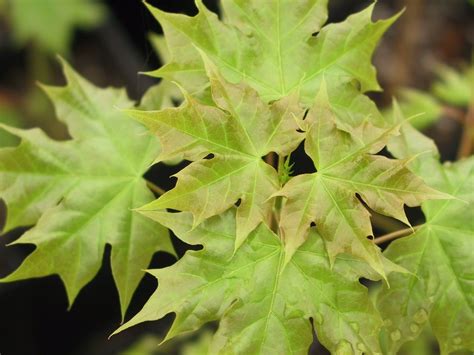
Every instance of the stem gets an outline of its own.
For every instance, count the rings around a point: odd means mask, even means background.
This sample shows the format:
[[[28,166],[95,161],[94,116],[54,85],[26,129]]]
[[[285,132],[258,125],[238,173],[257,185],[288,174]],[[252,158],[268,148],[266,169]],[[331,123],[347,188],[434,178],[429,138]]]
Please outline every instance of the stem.
[[[374,243],[378,245],[394,239],[406,236],[412,233],[421,227],[423,225],[419,225],[411,228],[407,228],[389,233],[381,236],[374,239]]]
[[[463,123],[465,114],[464,110],[449,106],[443,106],[442,111],[443,115],[459,123]]]
[[[29,49],[28,53],[29,67],[31,77],[35,80],[48,83],[53,76],[51,65],[48,54],[36,43],[32,42]]]
[[[271,218],[271,222],[270,226],[272,231],[276,234],[279,235],[278,231],[280,219],[280,213],[282,202],[282,198],[281,196],[277,196],[274,204]],[[278,161],[277,164],[277,171],[279,178],[281,175],[282,170],[283,172],[284,166],[284,157],[277,155],[276,157]]]
[[[155,193],[159,195],[163,195],[166,191],[153,183],[147,180],[146,179],[146,183],[149,189],[153,191]]]
[[[281,176],[281,174],[284,168],[284,158],[279,156],[278,157],[278,164],[277,168],[278,176]]]
[[[458,151],[457,158],[460,159],[464,157],[468,157],[472,152],[474,137],[474,102],[471,102],[467,113],[465,117],[464,122],[463,133]]]

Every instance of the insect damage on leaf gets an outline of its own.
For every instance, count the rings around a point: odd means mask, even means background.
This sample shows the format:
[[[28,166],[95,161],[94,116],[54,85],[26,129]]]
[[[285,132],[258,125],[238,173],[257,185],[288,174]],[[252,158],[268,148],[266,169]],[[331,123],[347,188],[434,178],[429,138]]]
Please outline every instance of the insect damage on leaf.
[[[166,228],[130,210],[153,200],[154,196],[142,177],[159,153],[159,144],[156,138],[146,133],[146,129],[123,114],[115,107],[132,107],[133,103],[128,99],[124,90],[97,88],[82,78],[64,63],[63,67],[68,84],[64,87],[44,87],[55,106],[58,118],[67,125],[72,139],[67,141],[53,141],[39,129],[23,130],[2,126],[5,130],[20,137],[22,141],[18,147],[0,149],[0,197],[6,202],[8,210],[5,231],[21,226],[35,225],[14,243],[30,243],[36,245],[36,249],[15,272],[1,280],[11,281],[54,274],[58,274],[64,283],[71,304],[78,293],[96,274],[101,266],[105,245],[112,244],[111,259],[112,272],[120,296],[121,310],[123,315],[143,274],[142,269],[147,267],[153,254],[160,249],[174,254]]]

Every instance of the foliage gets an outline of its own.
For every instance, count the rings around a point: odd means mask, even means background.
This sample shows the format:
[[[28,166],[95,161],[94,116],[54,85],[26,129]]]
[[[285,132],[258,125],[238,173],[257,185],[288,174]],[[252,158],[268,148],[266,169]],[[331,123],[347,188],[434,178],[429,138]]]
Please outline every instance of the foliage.
[[[204,251],[188,252],[184,258],[170,268],[151,271],[159,280],[160,286],[142,311],[121,329],[143,321],[158,319],[171,312],[178,314],[166,339],[171,338],[181,333],[195,330],[207,322],[220,319],[220,327],[214,338],[210,353],[266,353],[276,350],[281,353],[305,353],[312,341],[312,335],[309,317],[313,317],[318,334],[324,345],[333,350],[339,347],[355,346],[373,351],[378,350],[377,331],[383,322],[367,298],[367,290],[357,281],[361,274],[373,278],[377,276],[352,257],[338,258],[332,270],[322,242],[313,228],[312,238],[298,250],[288,265],[284,267],[285,251],[280,239],[262,223],[233,256],[233,246],[235,241],[236,215],[234,209],[206,221],[192,230],[192,216],[188,213],[172,214],[165,212],[145,212],[150,216],[170,228],[188,244],[204,244]],[[334,326],[339,328],[338,332],[331,331]]]
[[[359,81],[363,91],[379,89],[375,74],[375,70],[370,61],[372,53],[379,39],[389,26],[396,20],[396,16],[389,19],[371,22],[372,6],[340,23],[323,26],[327,18],[327,0],[294,1],[270,1],[263,3],[240,1],[222,1],[223,22],[219,21],[216,15],[210,11],[198,0],[196,3],[200,12],[194,17],[167,13],[149,6],[151,12],[160,22],[163,28],[170,58],[169,62],[161,68],[150,74],[175,81],[192,93],[201,91],[208,87],[208,81],[199,51],[203,52],[215,63],[226,79],[233,83],[243,80],[256,90],[264,101],[268,102],[286,96],[297,89],[304,104],[311,104],[317,92],[322,79],[339,82],[354,79]]]
[[[8,15],[8,19],[11,25],[14,39],[19,46],[23,46],[30,41],[36,42],[38,46],[50,53],[56,53],[67,54],[72,37],[75,28],[87,29],[97,25],[102,20],[105,15],[105,9],[98,0],[43,0],[39,1],[25,0],[6,0],[6,3],[1,10]]]
[[[173,312],[176,316],[165,341],[199,329],[216,320],[219,330],[200,345],[205,353],[307,353],[315,331],[319,341],[334,354],[395,353],[404,342],[417,338],[428,318],[444,354],[461,349],[472,350],[472,263],[471,258],[473,226],[466,211],[472,200],[472,158],[449,166],[438,163],[434,146],[410,127],[395,103],[393,118],[385,118],[364,92],[380,89],[370,59],[380,37],[397,17],[372,22],[373,5],[340,23],[323,26],[327,18],[327,0],[223,1],[222,22],[198,0],[199,14],[193,17],[168,13],[149,7],[165,29],[166,49],[162,39],[154,41],[166,64],[150,74],[177,82],[185,101],[178,107],[171,107],[171,97],[176,97],[168,81],[152,89],[137,108],[120,90],[95,88],[66,66],[67,87],[45,89],[55,103],[59,119],[68,125],[72,139],[65,142],[53,141],[37,130],[24,131],[2,126],[23,139],[19,147],[0,149],[0,192],[8,207],[7,229],[37,223],[17,241],[36,244],[37,248],[17,270],[3,281],[9,281],[58,273],[64,281],[70,301],[97,272],[105,244],[112,244],[112,269],[120,296],[123,314],[149,260],[156,250],[172,251],[166,229],[188,244],[202,246],[200,250],[189,251],[171,267],[149,271],[159,281],[158,288],[140,312],[119,328],[118,332],[142,322],[160,319]],[[383,253],[373,240],[370,210],[409,223],[403,207],[422,204],[428,223],[413,228],[413,235],[395,242]],[[179,159],[190,162],[177,175],[176,186],[154,200],[142,176],[153,163]],[[293,176],[290,155],[301,143],[316,172]],[[360,279],[384,283],[375,303]],[[395,158],[387,157],[386,146]]]
[[[441,100],[449,104],[456,106],[461,106],[465,107],[468,106],[474,96],[474,62],[472,65],[459,72],[451,68],[444,66],[440,67],[437,72],[440,80],[435,83],[432,88],[434,94]]]
[[[443,353],[474,348],[473,336],[474,330],[474,301],[472,289],[474,262],[473,256],[474,244],[473,234],[474,224],[470,212],[474,207],[474,157],[454,163],[439,164],[437,149],[432,142],[411,127],[404,127],[404,138],[395,140],[390,146],[391,152],[400,158],[422,152],[428,152],[412,163],[412,168],[432,186],[457,198],[445,201],[428,201],[422,204],[423,211],[426,217],[426,223],[418,227],[415,233],[406,238],[394,241],[384,253],[389,259],[409,270],[411,274],[389,275],[390,288],[384,287],[377,300],[382,316],[387,319],[386,326],[388,334],[388,350],[394,353],[404,342],[417,338],[425,323],[429,321]]]
[[[11,126],[16,126],[20,125],[21,119],[19,115],[13,108],[8,105],[0,103],[0,124],[5,124]],[[18,143],[18,139],[13,135],[1,129],[0,134],[0,147],[12,146]]]
[[[446,66],[439,66],[436,72],[438,79],[431,87],[430,91],[426,92],[414,89],[403,89],[400,94],[401,100],[400,107],[405,116],[409,117],[416,114],[418,116],[410,122],[417,128],[422,129],[428,127],[439,119],[443,113],[443,106],[450,106],[463,108],[467,108],[470,103],[474,101],[474,63],[460,71],[458,71]]]
[[[165,229],[130,210],[153,200],[153,195],[142,178],[159,151],[158,141],[153,137],[144,134],[142,126],[132,121],[114,107],[132,107],[133,103],[127,98],[124,90],[96,88],[73,71],[68,65],[64,63],[64,72],[69,85],[62,87],[43,87],[54,103],[59,119],[68,126],[72,139],[67,141],[54,141],[38,129],[22,130],[2,125],[3,129],[21,138],[20,146],[0,150],[0,193],[8,207],[5,231],[21,226],[37,224],[14,243],[31,243],[36,245],[36,249],[15,272],[2,280],[7,281],[58,274],[64,282],[70,303],[74,300],[80,289],[92,279],[100,268],[105,245],[112,245],[111,261],[113,274],[120,296],[122,315],[126,310],[134,291],[155,251],[162,250],[174,253]]]

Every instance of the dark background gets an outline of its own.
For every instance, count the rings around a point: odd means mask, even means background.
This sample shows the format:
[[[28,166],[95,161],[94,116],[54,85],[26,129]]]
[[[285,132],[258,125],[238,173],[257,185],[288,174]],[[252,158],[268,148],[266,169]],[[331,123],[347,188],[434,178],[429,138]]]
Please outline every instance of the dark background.
[[[163,334],[173,318],[169,316],[163,321],[140,325],[107,341],[108,335],[121,323],[118,299],[109,268],[109,250],[106,250],[103,267],[98,276],[82,290],[72,308],[68,311],[65,291],[57,276],[0,285],[0,355],[107,354],[118,354],[144,334]],[[400,0],[378,2],[375,17],[387,17],[407,5],[407,10],[403,17],[387,34],[374,59],[384,93],[372,94],[373,98],[381,105],[387,104],[399,86],[428,87],[433,78],[432,68],[439,61],[454,66],[470,60],[474,33],[474,10],[464,0]],[[160,64],[147,39],[148,32],[161,32],[160,27],[139,0],[107,0],[110,16],[106,23],[92,32],[78,32],[73,43],[72,53],[68,59],[78,71],[98,85],[126,86],[132,98],[139,98],[146,88],[158,80],[135,74],[157,68]],[[30,89],[37,78],[32,78],[27,71],[28,58],[27,49],[19,50],[10,44],[7,32],[0,33],[0,98],[21,104],[25,92]],[[442,119],[427,132],[437,140],[445,159],[453,159],[456,153],[461,128],[455,121]],[[14,270],[34,247],[28,246],[4,246],[19,236],[23,230],[16,230],[0,238],[0,277]],[[335,1],[331,2],[330,21],[341,21],[349,14],[365,7],[370,1]],[[155,288],[155,281],[146,275],[132,302],[127,318],[138,311]],[[196,10],[191,0],[148,0],[152,4],[167,11],[194,14]],[[168,178],[177,168],[157,167],[147,174],[161,186],[170,187],[172,183]],[[25,126],[41,125],[54,138],[64,139],[67,134],[61,124],[38,122],[33,118]],[[150,267],[163,267],[175,262],[171,256],[158,252]],[[52,84],[62,84],[59,66],[55,64]],[[216,1],[203,1],[213,10],[217,10]],[[298,172],[309,169],[304,162],[300,162]],[[181,255],[186,248],[175,241]],[[323,353],[316,344],[311,352]],[[178,351],[170,348],[165,353],[174,353]],[[415,209],[411,216],[415,219],[418,213]],[[6,31],[6,27],[0,27],[0,31]]]

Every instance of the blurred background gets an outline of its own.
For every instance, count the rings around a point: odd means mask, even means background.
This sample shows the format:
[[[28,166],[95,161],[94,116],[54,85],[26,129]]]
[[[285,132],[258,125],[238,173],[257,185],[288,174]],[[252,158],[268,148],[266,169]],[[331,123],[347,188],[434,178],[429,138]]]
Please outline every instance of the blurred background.
[[[139,99],[146,89],[159,81],[136,73],[156,69],[161,64],[153,45],[152,33],[161,33],[161,28],[139,0],[0,0],[0,122],[19,127],[40,127],[57,140],[69,139],[65,127],[56,120],[51,104],[37,87],[36,82],[58,85],[64,84],[56,54],[63,56],[84,76],[99,86],[125,86],[132,98]],[[400,98],[403,110],[408,114],[424,112],[414,123],[437,141],[443,160],[454,160],[472,152],[472,141],[468,133],[474,126],[466,117],[471,102],[474,79],[472,64],[474,37],[474,0],[379,0],[374,18],[388,17],[406,7],[405,13],[385,36],[374,58],[383,92],[369,94],[383,108],[388,107],[394,95]],[[68,311],[65,292],[58,276],[0,285],[0,355],[73,354],[176,354],[186,352],[186,340],[168,345],[157,351],[155,347],[171,323],[172,315],[160,322],[141,325],[108,340],[108,336],[121,323],[118,299],[111,275],[106,251],[103,267],[98,276],[81,292],[72,308]],[[32,246],[5,246],[21,235],[24,230],[17,230],[0,237],[0,277],[12,272],[32,250]],[[372,2],[356,0],[331,0],[329,22],[338,22]],[[193,0],[147,0],[151,4],[166,11],[196,14]],[[146,275],[135,295],[128,313],[128,318],[138,311],[155,288],[155,281]],[[403,352],[409,354],[431,354],[437,351],[428,332],[420,341],[409,345]],[[169,187],[169,176],[176,168],[150,170],[148,177],[164,187]],[[161,253],[154,258],[151,267],[164,267],[175,262],[171,256]],[[383,233],[396,228],[393,222],[380,217],[375,231]],[[0,131],[0,147],[17,144],[15,138]],[[203,1],[211,10],[218,11],[217,0]],[[315,342],[310,353],[321,354],[325,351]],[[0,227],[5,213],[5,207],[0,201]],[[411,218],[420,218],[419,210],[412,210]],[[176,241],[180,256],[186,249]],[[207,333],[202,332],[198,335],[204,344]]]

